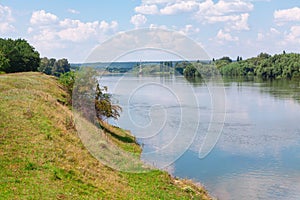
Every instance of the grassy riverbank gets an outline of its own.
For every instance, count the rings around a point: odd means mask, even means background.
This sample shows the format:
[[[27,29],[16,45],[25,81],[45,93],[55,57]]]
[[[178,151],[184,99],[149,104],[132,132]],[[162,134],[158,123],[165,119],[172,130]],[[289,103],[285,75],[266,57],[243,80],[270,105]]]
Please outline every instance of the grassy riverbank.
[[[18,73],[0,75],[0,184],[0,199],[210,199],[205,190],[201,186],[196,186],[189,181],[176,180],[166,173],[158,170],[152,170],[148,173],[131,173],[119,172],[105,166],[92,156],[83,145],[77,134],[71,110],[66,105],[68,95],[55,78],[38,73]],[[141,150],[129,132],[105,124],[110,139],[125,150],[139,154]]]

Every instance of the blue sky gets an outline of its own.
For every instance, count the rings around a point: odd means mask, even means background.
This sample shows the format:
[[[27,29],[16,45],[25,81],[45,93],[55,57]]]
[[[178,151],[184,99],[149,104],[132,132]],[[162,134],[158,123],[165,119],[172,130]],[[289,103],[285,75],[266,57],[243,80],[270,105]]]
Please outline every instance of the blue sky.
[[[229,56],[235,59],[238,55],[244,58],[255,56],[261,52],[266,52],[271,54],[280,53],[284,50],[288,52],[300,52],[300,7],[299,0],[188,0],[184,1],[174,0],[116,0],[104,1],[88,0],[84,1],[74,0],[70,1],[48,0],[25,0],[0,0],[0,38],[25,38],[40,52],[41,56],[60,58],[65,57],[71,62],[83,62],[92,49],[117,33],[140,28],[157,27],[177,31],[193,39],[203,47],[210,57],[217,58],[223,56]]]

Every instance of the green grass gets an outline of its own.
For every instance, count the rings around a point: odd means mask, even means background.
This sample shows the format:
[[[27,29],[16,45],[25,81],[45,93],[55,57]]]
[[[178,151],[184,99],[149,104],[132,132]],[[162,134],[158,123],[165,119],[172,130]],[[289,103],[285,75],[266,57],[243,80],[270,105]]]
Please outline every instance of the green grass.
[[[54,77],[36,73],[0,74],[0,199],[209,199],[204,189],[193,184],[188,181],[176,180],[164,172],[157,170],[152,170],[148,173],[131,173],[119,172],[103,165],[89,153],[80,140],[74,127],[72,113],[68,107],[64,105],[67,101],[68,95]],[[112,126],[110,137],[115,143],[125,150],[139,154],[141,150],[130,133]]]
[[[100,125],[103,130],[111,140],[121,148],[126,151],[133,153],[139,156],[141,155],[142,150],[141,148],[136,141],[136,138],[128,131],[115,126],[113,126],[104,122],[100,122]]]

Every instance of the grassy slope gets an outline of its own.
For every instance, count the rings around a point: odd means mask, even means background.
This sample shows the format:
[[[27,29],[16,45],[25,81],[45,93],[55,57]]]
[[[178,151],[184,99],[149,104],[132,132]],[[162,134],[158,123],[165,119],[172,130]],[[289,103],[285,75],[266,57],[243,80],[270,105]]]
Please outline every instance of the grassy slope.
[[[54,78],[37,73],[20,73],[16,74],[0,75],[0,175],[0,199],[194,199],[208,199],[206,192],[201,188],[193,185],[187,181],[174,180],[167,173],[156,170],[143,174],[132,174],[115,171],[103,165],[90,155],[81,142],[72,123],[72,114],[69,108],[64,106],[62,102],[66,101],[67,94]],[[135,145],[131,148],[121,142],[125,149],[140,151]]]

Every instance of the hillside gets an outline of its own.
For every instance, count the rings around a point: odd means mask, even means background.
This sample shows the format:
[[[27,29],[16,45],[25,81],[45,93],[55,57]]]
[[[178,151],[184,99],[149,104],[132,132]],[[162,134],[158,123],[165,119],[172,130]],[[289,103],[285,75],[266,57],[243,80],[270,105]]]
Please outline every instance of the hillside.
[[[72,113],[66,105],[68,95],[54,77],[41,74],[28,72],[22,73],[0,75],[0,176],[0,199],[210,199],[203,188],[194,185],[187,181],[175,180],[165,172],[154,170],[148,173],[135,174],[131,173],[118,172],[103,165],[86,150],[78,136],[73,121]],[[122,140],[116,143],[122,145]],[[136,144],[132,143],[134,149]]]

